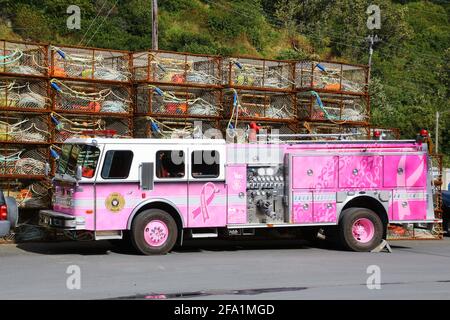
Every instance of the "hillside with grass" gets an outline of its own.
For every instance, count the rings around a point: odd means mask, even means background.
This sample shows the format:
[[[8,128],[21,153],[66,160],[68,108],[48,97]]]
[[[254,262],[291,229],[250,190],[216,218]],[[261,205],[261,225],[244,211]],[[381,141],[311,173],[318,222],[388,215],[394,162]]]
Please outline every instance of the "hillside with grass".
[[[450,28],[449,19],[450,2],[442,0],[432,1],[423,1],[307,0],[159,0],[159,49],[226,55],[232,54],[284,59],[329,59],[347,62],[368,63],[368,44],[366,38],[370,33],[366,25],[367,18],[366,9],[371,4],[377,4],[381,10],[381,29],[374,32],[383,40],[375,45],[371,84],[372,122],[376,125],[400,128],[403,137],[411,138],[423,127],[428,128],[434,135],[436,111],[450,111],[449,94]],[[127,1],[107,0],[14,0],[0,0],[0,38],[31,40],[35,41],[131,50],[147,49],[151,47],[151,21],[150,0],[131,0]],[[440,125],[440,152],[446,154],[446,165],[450,166],[450,112],[442,113]],[[81,30],[69,30],[66,26],[67,15],[66,10],[73,3],[81,8]]]

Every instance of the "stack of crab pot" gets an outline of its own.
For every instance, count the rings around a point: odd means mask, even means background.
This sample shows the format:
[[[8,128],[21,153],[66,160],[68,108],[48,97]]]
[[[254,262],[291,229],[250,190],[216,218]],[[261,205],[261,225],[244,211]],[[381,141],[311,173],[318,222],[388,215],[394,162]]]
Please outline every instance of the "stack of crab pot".
[[[216,131],[222,116],[221,63],[221,58],[217,56],[192,54],[163,51],[146,51],[133,53],[133,70],[135,97],[134,124],[134,137],[141,137],[165,138],[190,136],[199,137],[204,133],[214,135]]]
[[[370,119],[370,101],[368,91],[368,66],[324,61],[297,61],[295,65],[295,74],[297,109],[297,114],[301,124],[299,132],[314,134],[347,134],[358,139],[370,137],[369,123]]]
[[[132,137],[132,97],[131,56],[129,52],[124,51],[94,48],[49,45],[49,58],[50,62],[49,75],[52,103],[51,120],[54,126],[53,143],[57,145],[63,142],[68,138],[96,135],[113,135],[117,137]]]
[[[49,147],[51,140],[51,124],[50,120],[51,102],[49,98],[49,85],[47,78],[49,69],[48,58],[48,46],[36,43],[0,40],[0,188],[6,195],[15,197],[19,207],[23,210],[34,210],[47,207],[50,199],[49,192],[50,185],[45,178],[46,165],[50,159]]]
[[[290,135],[296,133],[297,129],[296,102],[295,90],[294,63],[290,61],[237,57],[230,57],[222,59],[223,71],[222,83],[224,87],[223,94],[224,119],[221,127],[226,133],[227,139],[250,140],[255,139],[248,133],[265,133],[273,135]]]

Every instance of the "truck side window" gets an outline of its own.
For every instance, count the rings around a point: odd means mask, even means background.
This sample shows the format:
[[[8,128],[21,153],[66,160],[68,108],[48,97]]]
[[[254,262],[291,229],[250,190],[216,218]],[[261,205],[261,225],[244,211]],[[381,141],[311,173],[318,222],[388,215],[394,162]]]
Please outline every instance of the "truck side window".
[[[184,151],[180,150],[162,150],[156,152],[156,176],[161,179],[170,178],[180,178],[184,177],[185,173],[184,158]]]
[[[128,178],[133,158],[133,152],[126,150],[111,150],[106,152],[105,158],[101,174],[102,178],[107,179],[124,179]]]
[[[191,166],[192,170],[191,174],[193,178],[216,178],[219,176],[220,168],[220,156],[218,151],[212,150],[203,150],[201,151],[193,151],[191,155]]]
[[[97,162],[100,154],[100,150],[96,147],[95,146],[85,145],[79,154],[77,161],[77,165],[81,165],[82,167],[82,176],[86,178],[92,178],[94,175],[97,166]]]

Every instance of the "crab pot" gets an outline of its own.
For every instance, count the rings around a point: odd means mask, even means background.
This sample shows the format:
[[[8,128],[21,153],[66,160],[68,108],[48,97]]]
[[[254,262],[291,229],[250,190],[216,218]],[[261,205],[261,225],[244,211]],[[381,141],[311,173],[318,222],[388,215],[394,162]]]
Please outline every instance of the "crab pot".
[[[365,125],[359,126],[355,126],[343,124],[341,125],[331,123],[323,122],[314,122],[300,121],[299,126],[298,132],[301,134],[310,135],[310,137],[306,136],[301,139],[314,140],[334,140],[338,139],[353,140],[365,140],[369,138],[369,130]],[[328,135],[335,135],[333,136],[316,136],[321,134]],[[346,135],[345,137],[339,137],[340,133]]]
[[[19,180],[4,180],[0,182],[0,190],[1,188],[6,196],[10,196],[15,198],[19,208],[47,208],[50,202],[51,184],[49,181],[41,180]]]
[[[54,143],[61,143],[70,138],[87,138],[95,135],[102,136],[105,130],[114,130],[114,137],[125,138],[131,137],[131,122],[129,118],[107,117],[79,115],[81,116],[67,115],[62,116],[57,114],[53,114],[52,117],[56,120],[57,124],[54,129]]]
[[[104,119],[106,130],[113,130],[116,132],[115,136],[121,138],[131,138],[132,136],[132,120],[127,118],[126,119],[122,118],[106,118]]]
[[[34,113],[0,112],[0,141],[5,141],[22,142],[26,143],[33,142],[37,143],[48,142],[50,137],[48,116]]]
[[[5,144],[0,147],[0,176],[2,175],[8,177],[20,177],[44,175],[45,173],[45,165],[48,161],[48,151],[46,148],[42,147],[18,145],[7,145]]]
[[[209,86],[217,86],[221,85],[221,69],[220,56],[197,55],[171,52],[155,51],[147,51],[145,52],[138,52],[133,54],[133,75],[135,80],[140,81],[154,82],[167,84]]]
[[[295,95],[290,93],[249,90],[236,90],[238,104],[234,109],[236,95],[234,91],[226,91],[223,95],[223,102],[224,114],[226,118],[238,115],[238,118],[245,120],[268,121],[274,120],[279,121],[284,121],[295,120]]]
[[[44,45],[21,42],[8,41],[0,40],[0,73],[13,74],[19,76],[43,76],[47,75],[48,66],[48,62],[46,57],[47,47]]]
[[[366,123],[369,119],[368,98],[363,95],[356,95],[332,93],[318,93],[314,91],[305,91],[297,94],[297,100],[298,116],[300,120],[313,121],[330,121]]]
[[[294,76],[294,68],[293,63],[286,61],[280,61],[259,59],[241,58],[227,58],[223,60],[223,84],[227,86],[254,88],[264,88],[272,90],[291,90],[295,88],[293,74]]]
[[[55,82],[57,88],[52,86],[53,91],[55,96],[54,101],[54,111],[58,111],[77,113],[128,114],[132,109],[131,105],[132,101],[131,94],[131,89],[126,86],[122,86],[114,85],[114,86],[97,83],[91,83],[71,81],[65,81],[63,82]]]
[[[337,91],[360,93],[366,93],[368,86],[368,67],[363,65],[356,65],[333,62],[309,61],[296,62],[295,69],[296,78],[295,81],[297,89],[304,89],[306,88],[314,90]]]
[[[213,118],[218,117],[222,114],[222,109],[220,104],[221,100],[221,91],[216,89],[201,87],[160,86],[156,87],[145,85],[139,85],[136,90],[136,113],[154,116],[162,115],[163,116],[171,116],[205,118]]]
[[[126,82],[131,81],[130,57],[129,53],[125,51],[91,48],[67,47],[58,47],[50,46],[50,76],[60,78],[71,78],[95,80],[100,80]]]
[[[218,122],[216,121],[195,119],[191,118],[179,119],[159,118],[155,120],[148,117],[135,117],[133,126],[134,130],[134,138],[199,138],[207,136],[211,138],[223,138],[223,137],[218,128]]]
[[[19,78],[15,79],[9,78],[0,78],[0,112],[4,110],[10,110],[39,111],[48,110],[51,105],[51,101],[48,97],[48,85],[46,81],[40,80],[24,80]]]

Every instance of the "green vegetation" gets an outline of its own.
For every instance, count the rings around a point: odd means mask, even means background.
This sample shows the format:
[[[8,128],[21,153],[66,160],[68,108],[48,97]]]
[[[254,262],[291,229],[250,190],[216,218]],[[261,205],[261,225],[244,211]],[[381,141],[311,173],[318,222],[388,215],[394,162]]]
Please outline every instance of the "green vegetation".
[[[450,2],[442,0],[433,1],[383,0],[372,1],[364,0],[196,0],[159,0],[160,49],[227,55],[232,54],[291,59],[314,58],[332,59],[351,62],[368,63],[368,45],[365,39],[370,33],[366,26],[368,5],[377,4],[381,7],[382,28],[375,33],[384,41],[376,45],[374,52],[371,89],[372,93],[372,120],[374,124],[390,127],[399,127],[404,137],[412,138],[420,128],[427,127],[434,136],[435,112],[450,110],[449,97],[450,26],[449,21]],[[56,42],[62,44],[77,44],[110,48],[135,50],[146,49],[151,46],[151,25],[150,0],[137,0],[121,1],[111,0],[0,0],[0,38]],[[440,151],[446,154],[446,165],[450,166],[450,112],[441,115]],[[66,9],[71,3],[81,7],[82,19],[81,30],[68,30],[66,26]]]

